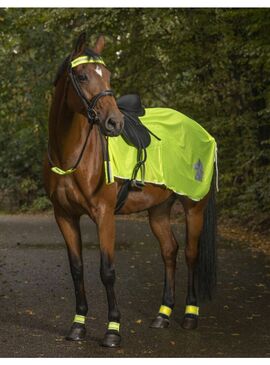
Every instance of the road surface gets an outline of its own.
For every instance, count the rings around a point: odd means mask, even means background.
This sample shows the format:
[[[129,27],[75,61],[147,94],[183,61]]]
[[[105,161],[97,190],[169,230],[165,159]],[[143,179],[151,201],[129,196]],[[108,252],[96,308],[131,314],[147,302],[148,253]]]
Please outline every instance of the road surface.
[[[213,302],[201,305],[200,312],[199,328],[191,333],[179,327],[184,309],[186,281],[186,269],[183,252],[183,237],[184,227],[177,224],[173,226],[180,244],[176,284],[176,304],[171,320],[170,328],[161,330],[150,329],[149,325],[159,309],[163,283],[163,267],[158,244],[152,234],[147,222],[135,220],[117,220],[117,241],[116,264],[117,276],[116,291],[122,316],[121,332],[122,336],[122,347],[118,349],[106,349],[98,345],[106,329],[107,309],[105,292],[99,277],[99,251],[95,227],[85,216],[82,220],[86,287],[89,307],[86,340],[78,343],[67,342],[64,337],[72,322],[74,314],[74,298],[65,245],[52,216],[28,215],[8,216],[2,215],[0,219],[0,357],[253,357],[270,357],[270,292],[269,288],[270,268],[269,256],[253,252],[242,245],[219,238],[218,290]]]

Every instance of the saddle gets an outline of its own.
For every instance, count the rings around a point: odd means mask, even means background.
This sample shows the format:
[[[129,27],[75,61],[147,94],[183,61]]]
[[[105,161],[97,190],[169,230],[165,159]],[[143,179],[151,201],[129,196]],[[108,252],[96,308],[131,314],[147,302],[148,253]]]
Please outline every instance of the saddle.
[[[121,134],[127,143],[137,148],[147,148],[151,141],[151,138],[148,129],[143,125],[138,117],[145,115],[145,110],[142,106],[140,96],[135,94],[131,94],[129,95],[125,95],[121,97],[117,100],[117,106],[124,116],[124,128]]]
[[[121,134],[126,143],[138,149],[137,158],[137,162],[133,170],[131,178],[126,180],[125,181],[118,192],[115,213],[119,212],[124,204],[130,190],[132,189],[137,190],[141,190],[144,185],[145,165],[147,157],[146,149],[151,142],[151,133],[155,138],[160,139],[141,123],[139,116],[143,116],[145,114],[145,110],[141,102],[140,96],[136,94],[128,94],[120,97],[117,101],[117,105],[119,109],[124,116],[124,127]],[[139,170],[141,170],[142,181],[137,181],[136,178]]]

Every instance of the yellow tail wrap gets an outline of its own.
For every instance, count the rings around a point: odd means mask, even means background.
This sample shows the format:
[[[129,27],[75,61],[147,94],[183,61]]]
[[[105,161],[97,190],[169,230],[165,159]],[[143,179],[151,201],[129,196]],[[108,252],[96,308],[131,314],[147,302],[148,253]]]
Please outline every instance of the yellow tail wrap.
[[[159,308],[159,313],[163,314],[169,317],[171,314],[172,310],[171,308],[164,305],[161,305],[160,310]]]
[[[82,324],[85,324],[85,321],[86,317],[81,315],[78,315],[76,314],[73,321],[74,322]]]
[[[185,310],[185,314],[190,314],[197,315],[198,317],[199,313],[199,307],[191,305],[187,305]]]
[[[114,330],[119,332],[120,328],[120,323],[114,322],[109,322],[108,326],[108,330]]]
[[[58,167],[54,166],[56,167],[52,167],[51,170],[52,171],[57,174],[60,175],[68,175],[74,172],[76,169],[71,168],[67,170],[63,170]]]

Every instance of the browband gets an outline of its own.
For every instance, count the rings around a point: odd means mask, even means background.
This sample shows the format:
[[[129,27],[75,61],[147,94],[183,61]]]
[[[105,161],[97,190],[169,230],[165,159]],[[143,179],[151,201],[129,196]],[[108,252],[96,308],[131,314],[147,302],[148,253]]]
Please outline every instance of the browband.
[[[81,64],[92,63],[96,63],[105,65],[105,63],[101,57],[95,58],[87,56],[81,56],[71,61],[71,68],[73,68]]]

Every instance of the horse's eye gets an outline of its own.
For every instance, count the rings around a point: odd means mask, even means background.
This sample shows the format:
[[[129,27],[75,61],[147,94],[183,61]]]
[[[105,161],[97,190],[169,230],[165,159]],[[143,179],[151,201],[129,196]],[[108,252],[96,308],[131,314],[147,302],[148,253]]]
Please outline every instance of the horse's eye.
[[[86,74],[79,74],[77,77],[80,82],[83,82],[88,80],[88,79]]]

